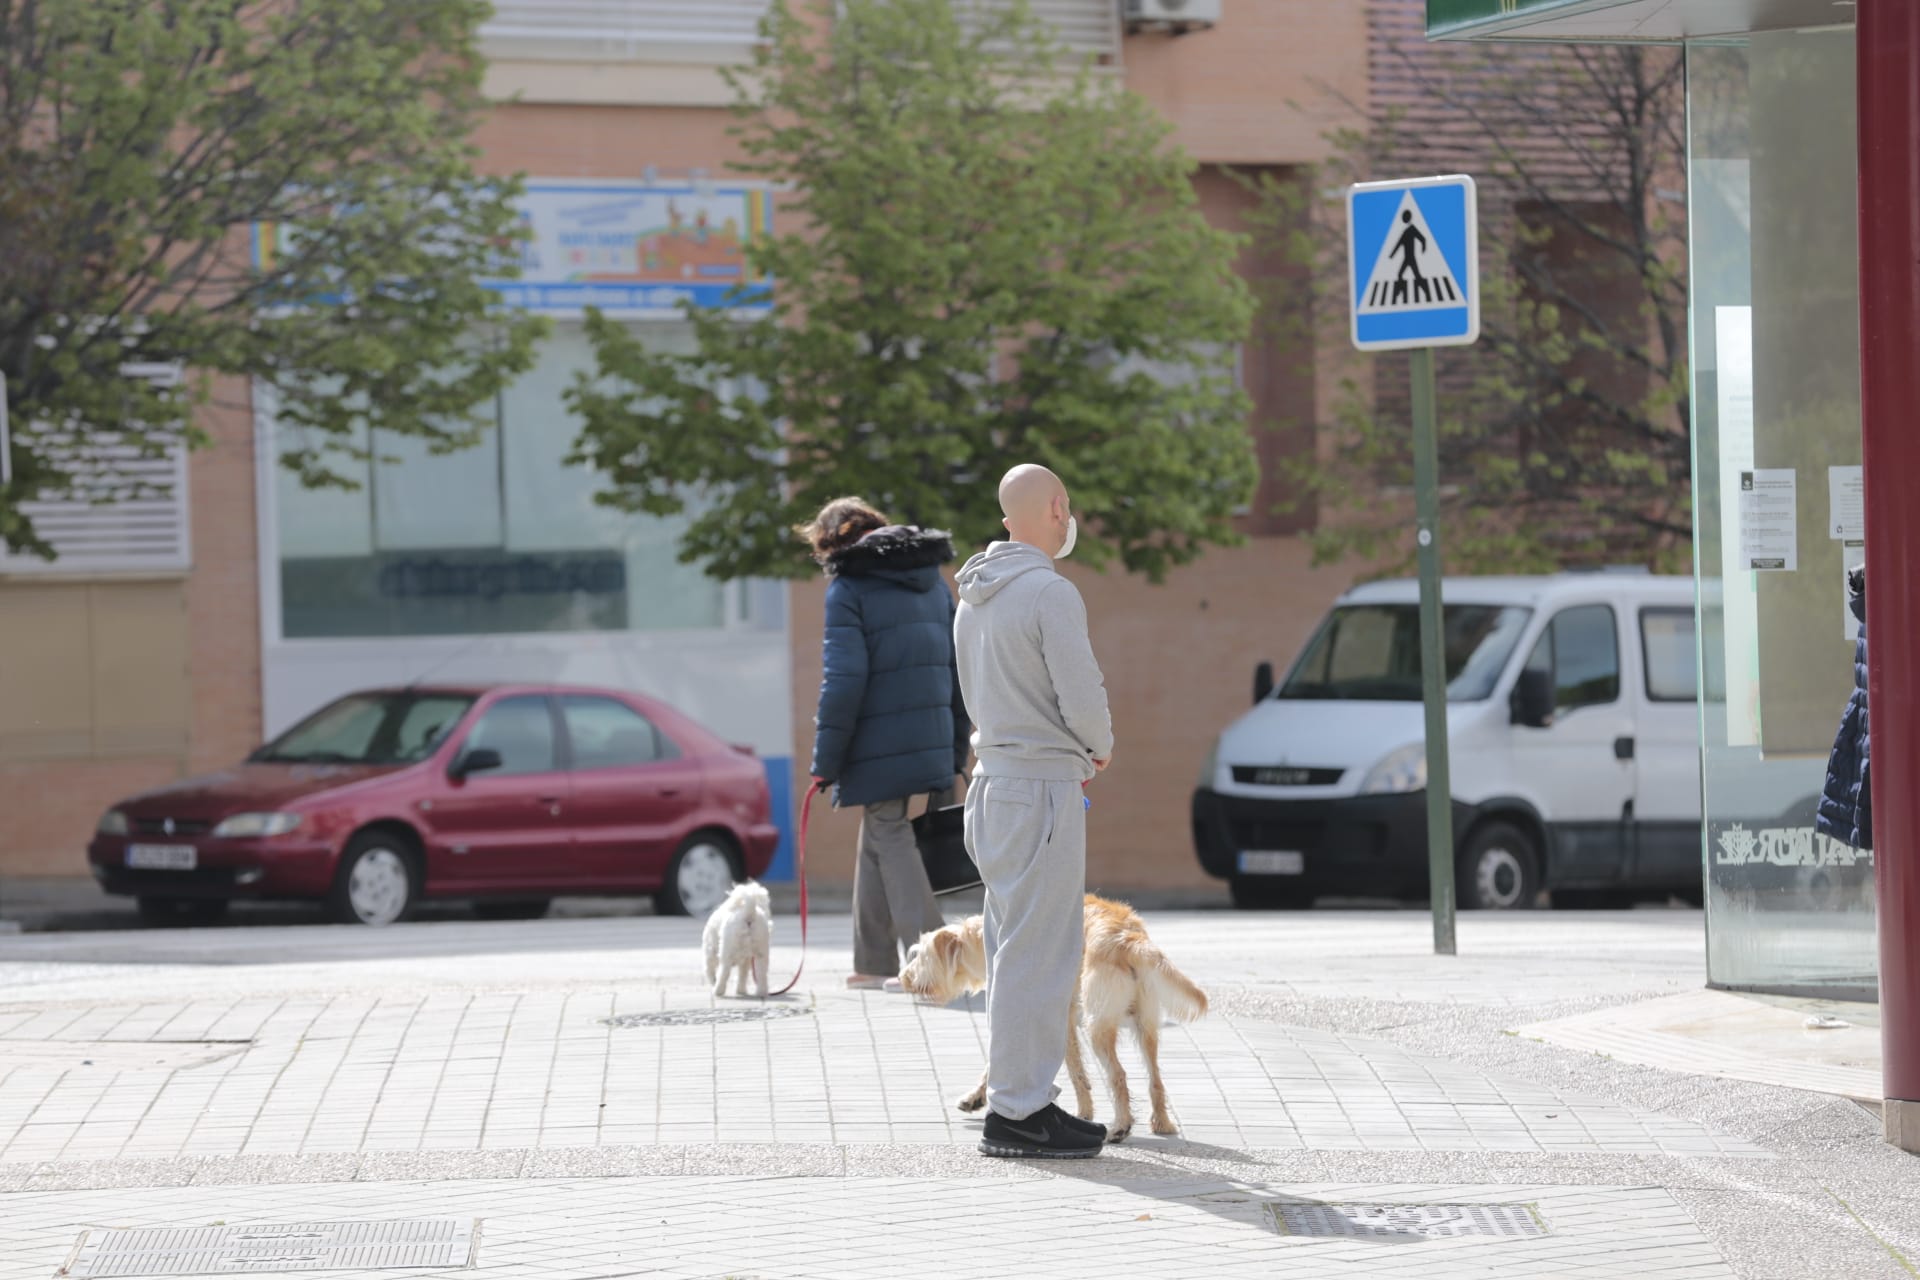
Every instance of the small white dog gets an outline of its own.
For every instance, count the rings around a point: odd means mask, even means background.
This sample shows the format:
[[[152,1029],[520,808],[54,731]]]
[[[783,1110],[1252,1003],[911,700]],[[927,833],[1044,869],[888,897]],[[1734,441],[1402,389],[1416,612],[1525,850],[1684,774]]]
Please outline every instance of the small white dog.
[[[759,998],[767,997],[772,927],[769,892],[763,885],[750,881],[736,886],[709,918],[703,933],[707,980],[713,984],[713,995],[724,997],[728,976],[737,973],[735,996],[744,998],[750,969]]]

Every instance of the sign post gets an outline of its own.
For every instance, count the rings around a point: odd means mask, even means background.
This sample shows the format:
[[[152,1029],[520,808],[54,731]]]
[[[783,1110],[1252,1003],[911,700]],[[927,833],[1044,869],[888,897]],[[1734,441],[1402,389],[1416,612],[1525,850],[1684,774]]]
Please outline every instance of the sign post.
[[[1348,191],[1351,335],[1361,351],[1411,351],[1411,393],[1423,696],[1425,707],[1426,789],[1430,893],[1435,954],[1456,955],[1455,923],[1456,893],[1448,746],[1447,685],[1439,516],[1439,482],[1434,347],[1472,344],[1479,335],[1479,309],[1476,190],[1472,177],[1456,176],[1356,184]]]

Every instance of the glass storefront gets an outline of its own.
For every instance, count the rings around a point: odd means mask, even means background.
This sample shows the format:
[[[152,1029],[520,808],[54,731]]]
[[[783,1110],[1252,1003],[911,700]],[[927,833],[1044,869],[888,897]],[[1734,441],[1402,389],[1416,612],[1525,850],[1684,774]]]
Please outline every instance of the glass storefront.
[[[1859,501],[1861,449],[1857,261],[1854,36],[1846,30],[1761,33],[1735,43],[1692,44],[1688,47],[1695,554],[1700,593],[1701,694],[1709,978],[1717,986],[1874,996],[1876,959],[1872,856],[1815,833],[1814,821],[1833,739],[1853,685],[1855,623],[1847,607],[1846,571],[1865,556]]]
[[[687,516],[664,518],[618,512],[593,501],[601,479],[593,469],[566,463],[580,426],[562,399],[577,373],[594,367],[590,345],[579,323],[561,323],[541,349],[537,365],[497,398],[492,429],[476,447],[436,455],[417,439],[382,436],[372,446],[373,462],[357,464],[358,490],[305,489],[291,473],[279,467],[276,500],[281,579],[281,635],[287,639],[710,629],[725,626],[729,588],[676,559]],[[652,346],[683,350],[691,339],[681,325],[636,325]],[[287,438],[281,448],[299,448],[303,441]]]

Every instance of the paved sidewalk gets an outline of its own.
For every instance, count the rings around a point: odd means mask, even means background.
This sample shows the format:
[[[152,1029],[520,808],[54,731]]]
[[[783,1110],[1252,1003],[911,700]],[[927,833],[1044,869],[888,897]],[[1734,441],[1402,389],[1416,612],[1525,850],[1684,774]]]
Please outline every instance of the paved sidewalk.
[[[847,921],[817,919],[806,984],[788,1001],[716,1000],[700,986],[697,922],[635,919],[417,925],[382,931],[309,927],[21,937],[0,941],[0,1279],[53,1276],[85,1230],[97,1250],[102,1229],[421,1218],[481,1222],[476,1267],[523,1276],[1187,1275],[1674,1275],[1912,1280],[1920,1248],[1920,1163],[1877,1143],[1870,1115],[1837,1098],[1608,1060],[1510,1034],[1519,1027],[1696,990],[1701,980],[1697,913],[1464,918],[1459,959],[1432,958],[1424,917],[1412,913],[1276,916],[1167,912],[1149,918],[1156,940],[1215,997],[1207,1019],[1165,1032],[1162,1059],[1180,1137],[1136,1137],[1086,1166],[985,1161],[972,1151],[979,1124],[951,1107],[981,1069],[984,1027],[978,1004],[942,1008],[845,988]],[[1348,1201],[1403,1224],[1410,1204],[1505,1205],[1546,1234],[1313,1238],[1283,1233],[1286,1205],[1326,1220]],[[797,961],[791,921],[780,921],[775,976]],[[1145,1075],[1128,1043],[1123,1054],[1137,1096]]]
[[[1595,1263],[1604,1258],[1631,1258],[1639,1280],[1730,1280],[1735,1275],[1684,1209],[1664,1190],[1644,1187],[1484,1186],[1464,1190],[1423,1185],[1316,1184],[1279,1187],[1214,1179],[1110,1181],[1098,1177],[1006,1180],[780,1178],[755,1180],[684,1177],[405,1185],[357,1184],[237,1189],[222,1196],[184,1190],[14,1196],[0,1231],[0,1266],[29,1267],[74,1251],[77,1219],[92,1236],[117,1222],[293,1222],[441,1217],[479,1224],[476,1269],[483,1274],[586,1280],[615,1276],[710,1277],[768,1276],[892,1280],[902,1277],[1109,1277],[1118,1272],[1166,1279],[1418,1274],[1424,1279],[1627,1274]],[[1404,1228],[1358,1239],[1291,1234],[1279,1210],[1358,1203],[1415,1206],[1437,1202],[1453,1206],[1512,1205],[1536,1224],[1534,1237],[1471,1234],[1425,1240]],[[379,1271],[394,1280],[449,1274],[445,1268]]]

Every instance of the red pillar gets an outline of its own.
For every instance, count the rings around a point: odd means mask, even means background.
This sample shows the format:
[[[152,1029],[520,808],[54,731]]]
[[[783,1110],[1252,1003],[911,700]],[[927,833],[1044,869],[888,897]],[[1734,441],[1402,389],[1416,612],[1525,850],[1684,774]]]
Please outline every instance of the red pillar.
[[[1887,1140],[1920,1152],[1920,507],[1911,494],[1920,477],[1920,5],[1911,0],[1859,0],[1857,33],[1863,454],[1866,492],[1871,743]]]

